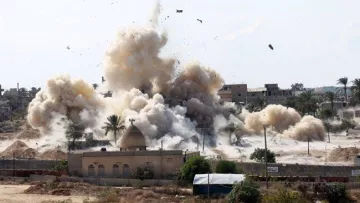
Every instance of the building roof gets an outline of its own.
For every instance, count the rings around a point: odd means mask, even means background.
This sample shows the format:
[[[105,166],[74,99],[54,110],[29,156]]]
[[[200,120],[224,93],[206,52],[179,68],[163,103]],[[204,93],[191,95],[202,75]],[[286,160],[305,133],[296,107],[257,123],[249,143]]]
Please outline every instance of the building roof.
[[[120,145],[120,147],[125,149],[128,148],[137,148],[146,147],[146,143],[145,138],[143,134],[137,127],[132,124],[132,125],[129,126],[124,133],[121,138]]]
[[[214,185],[231,185],[237,182],[237,183],[241,183],[245,179],[245,175],[243,174],[196,174],[193,181],[193,185],[207,185],[208,183]],[[209,181],[208,179],[209,176]]]

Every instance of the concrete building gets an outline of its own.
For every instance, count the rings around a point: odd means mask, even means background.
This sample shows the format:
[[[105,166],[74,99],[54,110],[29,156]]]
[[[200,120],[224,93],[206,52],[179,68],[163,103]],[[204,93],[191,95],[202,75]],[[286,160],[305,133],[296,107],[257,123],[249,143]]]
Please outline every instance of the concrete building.
[[[228,101],[234,102],[238,104],[248,104],[253,102],[260,98],[265,100],[267,104],[277,104],[281,103],[290,97],[293,97],[292,91],[289,89],[280,89],[277,84],[265,84],[265,86],[260,88],[247,88],[247,84],[234,84],[230,85],[224,85],[222,89],[220,89],[218,93],[221,98],[221,102]]]
[[[138,167],[143,169],[148,168],[154,173],[154,178],[161,179],[174,175],[175,172],[180,169],[186,157],[200,155],[200,153],[196,152],[185,154],[180,150],[161,150],[147,151],[146,148],[147,147],[145,138],[141,131],[136,126],[131,125],[122,136],[120,142],[120,151],[110,151],[84,152],[79,154],[71,153],[68,156],[68,160],[69,174],[74,175],[88,177],[126,178],[132,178],[134,172]]]

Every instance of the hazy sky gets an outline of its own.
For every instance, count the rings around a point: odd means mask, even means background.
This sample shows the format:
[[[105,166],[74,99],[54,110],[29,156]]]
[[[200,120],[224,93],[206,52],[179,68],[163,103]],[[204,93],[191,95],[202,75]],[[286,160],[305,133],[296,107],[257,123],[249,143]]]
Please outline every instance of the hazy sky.
[[[169,43],[162,53],[165,56],[178,56],[182,64],[192,60],[198,60],[204,65],[214,68],[222,75],[227,83],[247,83],[249,87],[259,87],[266,83],[279,83],[280,87],[285,88],[296,82],[302,82],[307,87],[334,85],[339,77],[348,76],[350,80],[360,77],[360,0],[255,0],[244,1],[240,0],[195,0],[163,0],[159,26],[169,34]],[[82,78],[90,83],[100,83],[103,70],[101,63],[110,41],[114,40],[117,30],[127,26],[141,26],[147,23],[156,1],[146,0],[56,0],[0,0],[0,83],[6,88],[15,87],[17,82],[26,87],[45,85],[48,78],[56,75],[68,73],[75,78]],[[268,47],[269,42],[275,47],[272,52]],[[176,13],[176,9],[183,9],[183,13]],[[202,24],[195,19],[203,20]],[[70,46],[70,51],[65,47]]]

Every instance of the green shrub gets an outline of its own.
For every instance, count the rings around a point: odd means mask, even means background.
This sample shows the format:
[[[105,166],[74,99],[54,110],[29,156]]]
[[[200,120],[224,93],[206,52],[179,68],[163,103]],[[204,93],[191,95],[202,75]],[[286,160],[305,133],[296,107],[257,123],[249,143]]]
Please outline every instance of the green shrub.
[[[255,203],[260,202],[261,198],[261,194],[260,193],[259,188],[256,184],[251,181],[247,180],[246,180],[240,184],[238,184],[234,185],[232,191],[227,195],[226,200],[227,198],[228,203],[236,203],[240,202],[245,203]]]
[[[265,162],[265,149],[256,148],[252,154],[250,155],[250,159],[253,160],[254,160],[258,162]],[[275,155],[276,154],[268,149],[267,150],[267,162],[270,163],[276,163]]]
[[[154,177],[154,173],[153,170],[152,170],[148,167],[143,168],[139,167],[137,167],[134,172],[133,176],[137,179],[143,180],[146,179],[152,179]]]
[[[298,192],[292,191],[288,189],[283,188],[279,188],[277,192],[265,194],[263,197],[262,202],[265,203],[305,203],[309,202],[309,201],[302,197]]]
[[[237,168],[236,163],[232,161],[222,160],[220,160],[217,164],[215,169],[216,173],[234,173],[232,174],[242,173],[242,171],[238,169]]]
[[[352,202],[350,199],[346,188],[345,185],[341,184],[335,184],[333,185],[326,185],[324,190],[324,196],[329,203],[350,202]]]
[[[209,162],[202,157],[198,156],[194,156],[189,158],[188,158],[181,168],[181,178],[187,182],[190,183],[192,183],[195,175],[198,174],[210,173],[211,172],[211,168]]]
[[[59,171],[67,171],[68,169],[68,162],[66,160],[63,160],[59,161],[59,163],[55,165],[54,170]]]

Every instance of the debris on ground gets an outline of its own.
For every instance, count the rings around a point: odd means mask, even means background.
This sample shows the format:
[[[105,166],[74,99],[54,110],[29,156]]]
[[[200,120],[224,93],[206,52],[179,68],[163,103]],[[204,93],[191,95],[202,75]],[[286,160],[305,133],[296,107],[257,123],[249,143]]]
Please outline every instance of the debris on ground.
[[[9,158],[20,158],[31,159],[35,158],[38,154],[38,152],[34,149],[28,147],[24,142],[17,140],[3,151],[4,152],[0,153],[0,157]]]
[[[354,159],[360,151],[359,149],[355,147],[343,148],[339,147],[331,151],[330,155],[329,156],[329,161],[334,162],[346,162],[354,160]]]
[[[270,44],[268,45],[271,50],[273,50],[274,49],[272,45]]]
[[[58,147],[55,149],[51,149],[44,152],[39,155],[38,155],[37,159],[44,160],[66,160],[67,158],[67,154],[64,152]]]

